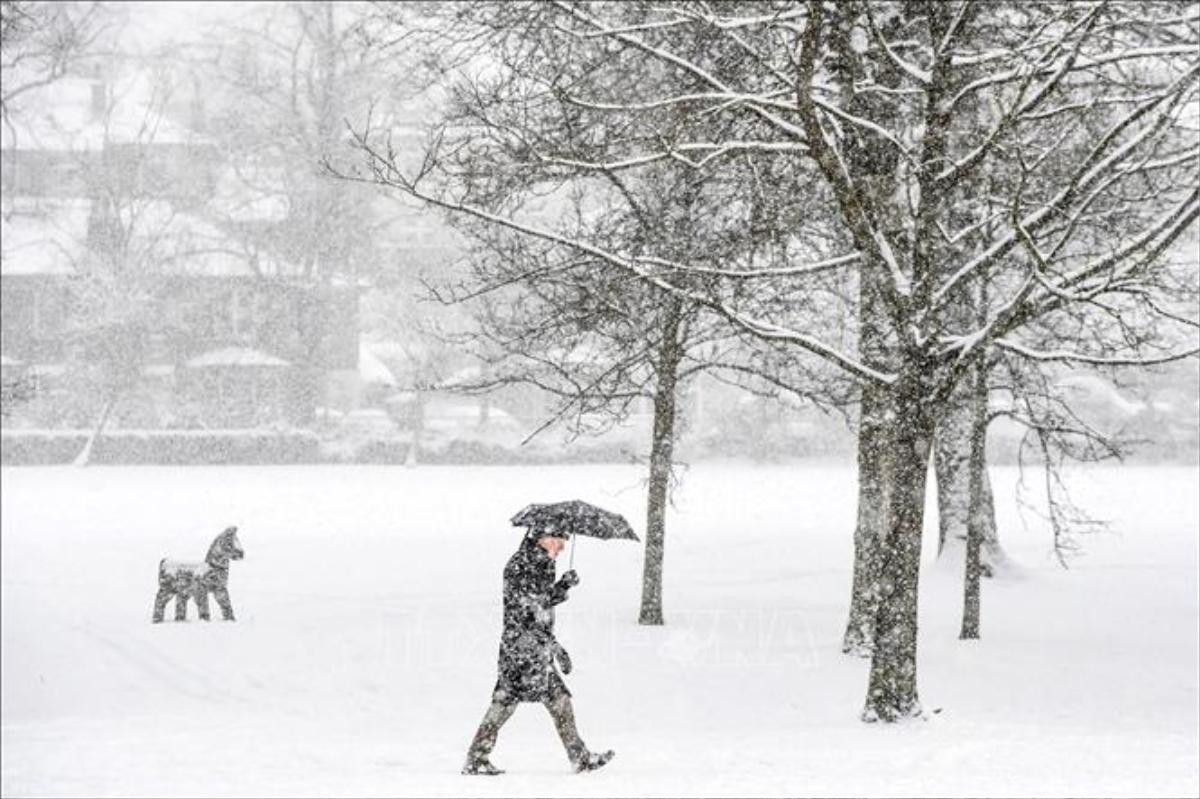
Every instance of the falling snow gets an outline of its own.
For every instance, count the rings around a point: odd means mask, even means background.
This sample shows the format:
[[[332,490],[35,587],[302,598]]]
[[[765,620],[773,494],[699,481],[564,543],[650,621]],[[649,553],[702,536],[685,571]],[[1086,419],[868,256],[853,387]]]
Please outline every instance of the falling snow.
[[[648,2],[0,2],[0,479],[3,483],[3,794],[8,795],[1197,795],[1197,459],[1200,449],[1199,27],[1188,2]],[[551,506],[573,513],[525,523]]]

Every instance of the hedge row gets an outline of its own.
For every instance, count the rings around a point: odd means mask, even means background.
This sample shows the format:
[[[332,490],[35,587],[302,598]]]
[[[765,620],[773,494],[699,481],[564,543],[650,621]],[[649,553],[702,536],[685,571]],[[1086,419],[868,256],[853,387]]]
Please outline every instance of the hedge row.
[[[271,432],[265,431],[187,431],[113,431],[104,434],[96,443],[90,461],[95,464],[151,465],[220,464],[307,464],[330,463],[372,464],[406,464],[410,445],[402,441],[372,441],[352,451],[323,447],[317,434],[306,431]],[[569,449],[558,451],[512,449],[476,441],[454,440],[442,447],[420,450],[416,461],[425,464],[520,464],[629,462],[634,456],[623,448],[611,446]],[[0,463],[7,465],[51,465],[72,463],[86,443],[88,432],[75,430],[5,430],[0,433]]]
[[[106,433],[97,440],[91,455],[91,462],[97,464],[288,464],[320,462],[319,440],[315,434],[302,431],[291,431],[283,433],[248,431],[114,431]],[[83,431],[6,431],[0,432],[0,463],[7,465],[49,465],[70,463],[78,456],[90,435]]]
[[[453,440],[441,448],[420,448],[416,462],[424,464],[444,464],[517,465],[593,463],[626,463],[635,457],[623,447],[611,446],[566,449],[556,452],[533,449],[511,449],[499,445],[467,440]],[[363,464],[407,464],[411,444],[401,441],[371,441],[349,455],[344,453],[327,459],[332,462]]]
[[[410,444],[403,441],[371,441],[349,449],[324,445],[315,433],[304,431],[112,431],[101,437],[92,452],[92,464],[175,464],[407,464]],[[638,457],[625,446],[612,444],[568,447],[557,451],[544,448],[510,448],[468,440],[452,440],[445,447],[421,449],[415,461],[422,464],[538,465],[542,464],[629,463]],[[4,465],[51,465],[72,463],[84,446],[89,433],[77,430],[0,430],[0,462]],[[809,445],[777,448],[766,452],[736,447],[714,448],[708,440],[693,443],[681,453],[685,460],[721,455],[725,457],[743,455],[772,461],[807,456],[852,456],[852,450]],[[1193,437],[1133,448],[1130,455],[1137,460],[1160,460],[1195,463],[1199,446]],[[1016,464],[1017,449],[1013,440],[989,441],[989,460],[993,465]]]

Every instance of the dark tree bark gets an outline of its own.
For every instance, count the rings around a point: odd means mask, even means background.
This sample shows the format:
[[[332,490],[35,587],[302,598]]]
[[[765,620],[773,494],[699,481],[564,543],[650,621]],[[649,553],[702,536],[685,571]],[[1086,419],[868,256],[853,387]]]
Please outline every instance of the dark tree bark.
[[[892,469],[890,438],[890,394],[884,387],[865,383],[861,389],[861,405],[857,445],[858,487],[857,519],[854,535],[854,562],[850,607],[842,648],[844,653],[865,657],[870,655],[874,637],[874,621],[879,595],[879,548],[888,527],[889,488]],[[865,274],[859,286],[859,351],[872,367],[881,367],[885,359],[885,336],[880,323],[879,297],[872,281]]]
[[[862,394],[862,412],[857,443],[858,483],[857,521],[854,533],[854,562],[850,608],[842,646],[843,653],[865,657],[870,655],[874,636],[874,620],[878,601],[879,555],[880,542],[887,528],[888,491],[891,468],[888,425],[886,419],[887,393],[874,386],[864,386]]]
[[[981,556],[990,529],[994,540],[995,530],[994,509],[989,491],[985,503],[986,467],[986,440],[988,420],[989,359],[985,348],[976,357],[970,374],[962,381],[970,386],[972,393],[968,407],[970,415],[969,508],[965,563],[963,613],[959,639],[978,639],[980,635],[980,580],[984,567]],[[987,281],[981,278],[977,283],[973,300],[975,318],[978,324],[986,324],[988,291]]]
[[[874,637],[874,620],[880,598],[879,584],[880,548],[889,524],[889,487],[893,472],[891,441],[892,399],[886,388],[866,383],[861,387],[861,407],[857,455],[859,484],[857,516],[854,538],[855,557],[850,608],[842,648],[844,653],[865,657],[871,654]],[[875,69],[869,76],[862,60],[850,57],[854,35],[864,33],[860,9],[847,7],[834,14],[829,33],[835,49],[842,56],[832,59],[830,66],[840,78],[841,100],[851,115],[882,122],[894,114],[888,102],[875,93],[853,91],[853,86],[869,80],[891,88],[899,85],[901,77],[895,65],[883,60],[873,65]],[[890,143],[869,132],[853,129],[846,143],[845,157],[853,173],[859,177],[889,236],[897,233],[900,216],[887,200],[895,195],[898,159]],[[874,369],[886,372],[895,355],[890,351],[885,305],[879,286],[886,278],[886,266],[873,256],[868,256],[861,268],[858,296],[858,350],[863,363]]]
[[[974,368],[974,392],[970,406],[971,420],[969,471],[969,516],[966,546],[963,612],[960,639],[978,639],[980,634],[980,579],[983,572],[982,550],[988,530],[995,531],[994,517],[989,514],[990,503],[984,504],[984,490],[986,465],[985,454],[987,418],[987,369],[984,357],[980,357]]]
[[[930,392],[923,385],[930,371],[918,365],[906,365],[893,389],[896,414],[890,451],[893,462],[889,503],[890,523],[880,551],[879,574],[879,598],[876,611],[872,660],[866,705],[862,715],[865,721],[895,721],[920,713],[916,661],[918,622],[918,587],[927,471],[934,430],[934,412],[926,398]]]

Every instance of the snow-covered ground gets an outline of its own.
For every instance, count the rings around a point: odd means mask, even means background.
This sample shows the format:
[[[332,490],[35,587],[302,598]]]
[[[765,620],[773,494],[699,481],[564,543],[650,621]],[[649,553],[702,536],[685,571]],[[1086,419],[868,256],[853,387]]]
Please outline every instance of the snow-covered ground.
[[[665,628],[637,626],[641,548],[629,542],[581,541],[575,556],[582,583],[558,615],[558,633],[577,665],[569,679],[583,738],[594,748],[615,748],[618,758],[599,774],[572,774],[544,708],[525,704],[503,731],[493,759],[509,773],[495,779],[457,774],[492,687],[500,619],[500,570],[520,535],[506,520],[527,502],[581,497],[624,513],[643,530],[642,472],[623,466],[532,467],[20,468],[2,472],[2,784],[4,796],[439,795],[1198,795],[1198,472],[1193,466],[1080,469],[1071,481],[1083,505],[1114,520],[1113,531],[1086,541],[1088,553],[1065,572],[1048,556],[1049,533],[1035,517],[1024,530],[1012,498],[1015,470],[994,470],[1002,535],[1023,576],[985,584],[982,641],[957,641],[960,606],[958,570],[926,569],[922,595],[920,686],[931,719],[891,727],[860,723],[868,665],[838,652],[849,589],[854,487],[851,465],[801,462],[793,465],[700,464],[687,473],[668,521]],[[238,622],[150,623],[158,560],[165,555],[201,558],[213,536],[230,523],[238,524],[247,559],[233,564],[230,587]]]

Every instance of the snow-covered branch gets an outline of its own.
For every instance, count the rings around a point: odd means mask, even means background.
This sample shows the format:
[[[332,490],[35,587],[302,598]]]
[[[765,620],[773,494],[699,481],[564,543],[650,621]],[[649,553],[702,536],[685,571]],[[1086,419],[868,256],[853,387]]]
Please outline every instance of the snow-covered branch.
[[[995,346],[1028,359],[1045,362],[1066,362],[1102,366],[1134,366],[1141,367],[1165,364],[1195,356],[1200,354],[1200,347],[1162,356],[1138,357],[1126,357],[1100,356],[1064,350],[1039,350],[1027,347],[1011,340],[1002,338],[995,341]]]
[[[474,218],[521,235],[553,243],[594,257],[670,294],[713,310],[741,329],[764,340],[787,342],[798,346],[861,379],[886,384],[895,380],[893,375],[873,369],[813,336],[740,312],[719,299],[704,293],[676,285],[648,266],[648,261],[643,257],[622,255],[586,241],[564,235],[540,226],[520,221],[474,206],[441,197],[425,191],[416,180],[408,178],[396,165],[393,158],[377,151],[362,133],[352,132],[358,147],[368,156],[374,176],[373,182],[393,187],[415,198],[449,212]],[[657,263],[682,273],[691,271],[690,265],[659,259]],[[354,180],[366,180],[352,176],[342,176]]]

